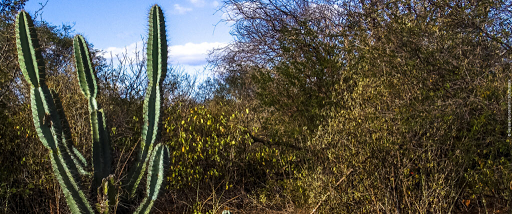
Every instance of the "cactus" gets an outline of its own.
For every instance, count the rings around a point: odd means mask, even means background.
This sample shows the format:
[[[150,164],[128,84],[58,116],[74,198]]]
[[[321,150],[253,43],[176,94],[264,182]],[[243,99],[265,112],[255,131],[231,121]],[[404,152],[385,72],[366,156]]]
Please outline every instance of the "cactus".
[[[169,161],[166,157],[169,157],[169,152],[167,147],[161,146],[161,144],[158,144],[152,153],[149,163],[149,168],[147,177],[146,190],[146,195],[142,202],[138,208],[134,213],[141,213],[148,214],[154,202],[157,198],[158,191],[162,183],[162,179],[161,179],[164,175],[164,171]]]
[[[93,207],[96,207],[98,212],[109,213],[109,206],[116,205],[119,199],[119,189],[115,184],[111,170],[112,157],[110,151],[109,133],[106,128],[106,122],[103,109],[99,108],[95,98],[98,92],[95,75],[86,41],[82,36],[77,35],[73,42],[77,74],[81,91],[88,101],[91,127],[93,156],[92,154],[93,179],[90,190],[92,196],[96,196],[101,202],[92,207],[77,181],[77,175],[89,175],[87,162],[83,155],[74,147],[71,141],[70,129],[58,95],[53,91],[48,90],[45,80],[45,68],[36,33],[30,16],[25,11],[21,11],[16,18],[16,40],[20,67],[24,76],[30,87],[31,106],[34,124],[39,138],[42,143],[48,150],[54,175],[63,191],[68,205],[72,213],[94,213]],[[146,195],[135,213],[149,213],[163,181],[165,169],[169,163],[169,155],[168,146],[161,144],[156,144],[159,124],[161,97],[161,85],[166,74],[167,62],[167,46],[164,17],[159,5],[154,5],[151,9],[149,18],[148,59],[147,73],[149,82],[144,104],[144,121],[141,148],[137,161],[130,174],[128,181],[127,190],[130,194],[127,198],[133,197],[143,175],[148,167]]]
[[[93,142],[92,141],[94,175],[91,189],[96,190],[101,183],[102,179],[110,175],[111,167],[111,161],[109,137],[105,124],[103,109],[98,109],[98,105],[96,101],[97,90],[96,79],[91,61],[89,52],[85,40],[82,35],[76,35],[73,42],[75,57],[76,67],[81,91],[88,100],[88,104],[89,108],[91,129]]]
[[[166,75],[167,63],[167,46],[165,26],[165,21],[161,10],[157,5],[151,9],[149,17],[149,33],[147,45],[147,73],[149,83],[146,92],[143,109],[144,109],[144,115],[141,146],[136,165],[129,174],[128,189],[131,197],[133,197],[137,189],[139,183],[146,169],[146,166],[156,139],[160,114],[161,92],[161,85]]]
[[[65,135],[54,99],[45,82],[45,74],[43,61],[38,42],[37,35],[34,29],[32,21],[30,17],[25,11],[21,11],[18,15],[16,21],[16,40],[20,67],[26,80],[30,84],[31,98],[31,106],[34,124],[39,138],[45,147],[49,150],[51,163],[55,176],[63,190],[68,205],[73,213],[78,213],[82,211],[92,213],[92,209],[82,191],[79,189],[74,177],[78,167],[70,160],[76,149],[71,153],[64,149],[62,145],[66,142]]]

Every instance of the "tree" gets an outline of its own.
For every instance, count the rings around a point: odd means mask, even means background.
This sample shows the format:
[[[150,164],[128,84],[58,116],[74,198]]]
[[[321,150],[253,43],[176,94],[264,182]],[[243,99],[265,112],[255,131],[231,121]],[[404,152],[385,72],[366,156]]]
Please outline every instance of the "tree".
[[[274,138],[279,141],[290,140],[297,137],[306,130],[315,130],[323,120],[322,111],[337,104],[331,99],[336,91],[335,87],[343,78],[343,69],[346,62],[344,50],[339,48],[343,45],[339,30],[343,24],[342,11],[338,9],[338,3],[331,1],[227,1],[224,7],[228,21],[234,21],[233,33],[236,37],[235,42],[225,48],[218,51],[212,55],[211,61],[215,66],[215,70],[227,87],[231,96],[244,102],[252,103],[260,109],[251,109],[255,111],[265,111],[269,115],[260,126],[269,131],[265,138]],[[285,127],[280,126],[272,121],[277,121],[288,123]],[[269,128],[273,126],[279,126],[279,128]]]
[[[288,194],[303,206],[309,206],[313,200],[324,205],[323,212],[343,211],[348,212],[449,212],[454,210],[465,211],[476,208],[460,202],[472,198],[470,203],[491,204],[499,209],[506,209],[511,194],[508,188],[511,156],[506,136],[506,88],[511,59],[511,1],[297,1],[272,1],[228,1],[224,7],[234,22],[235,42],[212,56],[218,73],[237,101],[256,110],[252,126],[263,127],[259,134],[273,140],[283,140],[301,147],[300,152],[294,152],[300,159],[296,182],[289,179]],[[346,180],[346,184],[335,185],[331,181],[341,179],[350,168],[354,170]],[[325,192],[333,191],[334,186],[339,194],[330,194],[328,200],[322,198]],[[280,152],[290,152],[289,148],[281,148]],[[382,208],[376,204],[388,204]]]

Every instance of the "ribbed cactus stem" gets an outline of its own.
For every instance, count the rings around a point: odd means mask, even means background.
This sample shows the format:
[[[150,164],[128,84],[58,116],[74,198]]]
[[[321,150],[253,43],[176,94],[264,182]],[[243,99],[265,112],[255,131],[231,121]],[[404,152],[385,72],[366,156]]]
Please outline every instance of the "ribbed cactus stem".
[[[18,14],[16,21],[16,35],[19,63],[24,76],[30,86],[31,106],[33,119],[39,139],[49,151],[53,172],[63,191],[68,205],[72,213],[94,213],[92,207],[77,183],[75,178],[78,173],[83,175],[88,174],[86,160],[72,144],[69,124],[66,119],[62,104],[57,94],[49,90],[45,82],[45,68],[36,34],[31,18],[24,10]],[[149,213],[163,183],[165,170],[169,162],[169,152],[167,147],[162,144],[156,145],[161,105],[161,86],[166,74],[167,64],[167,44],[164,19],[162,10],[156,5],[151,8],[149,20],[149,31],[147,55],[147,73],[149,82],[144,101],[144,115],[141,147],[136,164],[128,178],[128,186],[129,198],[134,196],[141,179],[148,168],[146,187],[146,196],[135,213]],[[99,212],[108,213],[112,210],[116,213],[120,190],[114,180],[114,175],[110,175],[112,157],[110,153],[110,142],[104,112],[98,106],[96,99],[98,92],[94,70],[86,40],[78,34],[73,41],[77,74],[80,88],[88,102],[91,126],[94,176],[90,191],[101,201],[96,204]]]
[[[73,43],[77,73],[79,82],[79,85],[82,92],[87,98],[95,98],[97,94],[97,89],[96,80],[92,64],[88,47],[86,42],[82,35],[76,35],[74,38]]]
[[[109,136],[108,132],[106,129],[106,123],[103,110],[98,110],[98,106],[96,100],[97,90],[96,78],[92,64],[88,47],[86,42],[82,35],[76,35],[73,41],[74,51],[78,81],[82,92],[89,102],[89,106],[91,129],[92,138],[93,162],[94,175],[91,187],[93,193],[96,193],[96,189],[100,186],[103,179],[110,175],[111,169],[111,159]]]
[[[158,144],[153,151],[149,161],[148,173],[147,177],[146,188],[146,195],[140,205],[135,212],[137,214],[141,213],[148,214],[157,198],[160,188],[164,179],[164,175],[167,167],[169,163],[169,151],[167,147],[162,145],[163,144]]]
[[[116,206],[118,202],[118,192],[119,194],[118,188],[115,184],[114,176],[110,175],[102,180],[102,184],[98,190],[97,200],[98,198],[99,203],[96,204],[97,210],[100,213],[106,214],[111,213],[116,213],[115,205]]]
[[[25,78],[30,85],[31,97],[31,106],[34,123],[39,138],[45,147],[49,149],[52,167],[55,176],[63,190],[67,202],[70,208],[73,213],[94,213],[85,196],[79,189],[73,176],[77,173],[77,166],[73,159],[73,154],[77,149],[65,149],[70,145],[63,146],[67,143],[59,114],[52,95],[45,82],[45,76],[44,65],[36,33],[31,18],[25,11],[21,11],[16,18],[16,35],[19,64]]]
[[[158,5],[154,5],[151,9],[149,17],[149,33],[147,45],[147,74],[149,83],[146,92],[144,103],[144,118],[142,130],[142,140],[141,147],[136,164],[129,176],[129,181],[128,190],[132,197],[135,193],[139,183],[145,172],[148,160],[157,138],[160,113],[161,99],[161,84],[165,78],[167,67],[167,44],[164,15],[162,11]]]
[[[52,130],[53,121],[52,120],[50,110],[48,109],[48,105],[42,91],[42,87],[36,87],[38,88],[31,87],[30,92],[31,90],[31,107],[34,124],[36,128],[36,131],[40,140],[46,148],[56,152],[57,148],[57,140],[53,134],[55,131]]]
[[[44,84],[45,73],[44,68],[44,64],[40,50],[36,32],[35,32],[32,20],[26,11],[21,11],[18,15],[16,21],[16,41],[18,53],[18,57],[21,70],[27,81],[31,86],[37,88],[41,80]]]
[[[78,185],[75,181],[71,172],[67,166],[65,162],[61,156],[59,156],[59,152],[50,151],[50,159],[52,164],[52,168],[56,177],[59,182],[59,184],[63,191],[68,205],[72,213],[76,214],[83,213],[88,213],[93,214],[94,212],[92,208],[86,198],[84,193],[79,189]]]
[[[87,166],[87,162],[83,156],[73,145],[71,141],[72,137],[71,136],[71,129],[68,122],[60,99],[58,95],[55,90],[51,90],[51,94],[54,101],[57,112],[60,119],[62,128],[61,141],[62,141],[59,145],[60,150],[64,152],[61,154],[65,157],[63,158],[69,162],[70,162],[69,167],[73,172],[77,171],[82,175],[89,175],[90,173],[86,171]]]

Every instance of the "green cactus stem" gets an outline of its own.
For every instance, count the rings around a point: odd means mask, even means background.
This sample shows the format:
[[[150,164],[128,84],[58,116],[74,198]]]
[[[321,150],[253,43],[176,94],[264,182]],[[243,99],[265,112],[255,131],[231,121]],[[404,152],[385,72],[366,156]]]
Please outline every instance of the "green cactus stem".
[[[88,213],[93,214],[94,212],[92,208],[86,198],[84,193],[79,189],[78,185],[75,181],[70,171],[62,157],[56,152],[50,151],[50,157],[54,174],[58,181],[63,191],[68,205],[72,213]]]
[[[118,186],[116,186],[113,175],[109,175],[109,176],[103,179],[102,182],[101,186],[97,189],[97,198],[98,202],[96,205],[97,211],[100,213],[106,214],[111,213],[116,213],[116,211],[115,207],[117,207],[120,192]]]
[[[53,171],[55,176],[63,190],[68,205],[73,213],[94,213],[82,191],[79,189],[74,177],[78,168],[70,156],[77,150],[71,148],[70,152],[66,151],[64,144],[68,143],[64,137],[65,133],[62,128],[61,122],[58,111],[51,93],[47,87],[45,81],[45,76],[44,65],[36,33],[31,18],[25,11],[21,11],[16,18],[16,36],[19,64],[25,78],[30,85],[31,97],[31,106],[34,124],[40,140],[43,144],[50,152],[50,157]]]
[[[159,119],[160,115],[161,95],[161,84],[165,78],[167,67],[167,44],[164,15],[162,11],[158,5],[154,5],[151,9],[149,19],[149,33],[147,45],[147,74],[149,83],[146,92],[144,103],[144,119],[143,124],[141,149],[139,153],[136,165],[132,170],[129,177],[128,188],[131,197],[133,197],[146,169],[147,163],[152,150],[157,138]]]
[[[110,175],[111,171],[111,165],[112,159],[110,149],[109,135],[106,127],[106,123],[103,110],[98,108],[96,97],[98,89],[97,90],[96,78],[92,64],[88,47],[86,42],[82,35],[78,35],[74,37],[73,43],[77,74],[80,88],[85,97],[88,99],[92,137],[93,162],[94,175],[91,187],[93,195],[96,189],[100,186],[103,179]]]
[[[167,146],[162,146],[162,144],[158,144],[154,149],[150,158],[149,163],[147,179],[146,186],[146,195],[140,205],[135,212],[136,214],[141,213],[148,214],[157,198],[160,188],[162,184],[164,175],[169,161],[169,151]]]
[[[31,18],[24,10],[18,14],[16,21],[16,37],[19,62],[23,75],[30,86],[30,96],[33,120],[39,139],[48,150],[54,175],[63,191],[71,213],[94,213],[93,208],[83,192],[79,188],[78,175],[89,175],[87,162],[82,154],[73,146],[70,128],[59,97],[54,91],[50,91],[45,82],[45,68],[36,34]],[[164,178],[165,171],[169,163],[169,152],[167,146],[160,144],[156,144],[159,122],[161,103],[161,84],[165,78],[167,66],[167,44],[164,17],[161,9],[156,4],[151,10],[149,19],[148,58],[147,74],[149,82],[144,103],[144,116],[141,147],[136,164],[132,169],[131,176],[128,176],[128,186],[129,198],[134,196],[141,179],[148,168],[146,187],[146,195],[135,213],[149,213],[156,199]],[[93,161],[93,179],[90,191],[98,200],[96,207],[99,212],[103,213],[116,212],[118,208],[120,189],[114,180],[114,175],[110,175],[112,158],[110,151],[110,143],[103,109],[98,108],[96,98],[98,91],[95,74],[86,40],[79,35],[74,38],[73,42],[77,74],[80,88],[88,102],[90,117],[92,139]]]
[[[16,41],[19,61],[20,67],[25,78],[29,84],[33,87],[38,88],[40,80],[44,82],[45,74],[44,68],[44,64],[40,50],[36,32],[35,32],[32,20],[30,16],[25,11],[21,11],[18,15],[16,21]]]
[[[64,158],[70,167],[71,171],[74,172],[78,171],[81,175],[88,175],[91,173],[86,170],[88,166],[86,160],[80,152],[73,146],[71,134],[71,129],[63,108],[62,103],[57,93],[53,90],[51,90],[51,94],[54,100],[57,112],[59,116],[61,122],[62,128],[62,142],[59,146],[60,150],[65,152],[61,153],[64,157]]]
[[[96,80],[93,67],[91,61],[89,50],[86,42],[82,35],[76,35],[74,38],[73,43],[75,58],[76,66],[80,88],[83,94],[88,98],[95,98],[97,94],[97,89]]]

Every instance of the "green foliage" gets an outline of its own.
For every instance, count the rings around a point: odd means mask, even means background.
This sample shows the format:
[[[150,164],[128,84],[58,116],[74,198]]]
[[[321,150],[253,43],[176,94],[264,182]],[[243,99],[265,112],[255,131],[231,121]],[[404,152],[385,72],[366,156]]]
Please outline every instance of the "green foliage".
[[[168,189],[173,189],[185,193],[196,192],[194,204],[186,207],[188,211],[198,213],[214,213],[222,210],[231,197],[240,197],[240,191],[255,191],[270,179],[277,179],[275,175],[290,169],[285,166],[292,160],[289,153],[285,151],[281,153],[277,148],[262,142],[255,142],[252,136],[258,134],[257,128],[248,130],[241,124],[248,124],[252,113],[246,109],[242,111],[235,111],[235,105],[228,101],[224,103],[213,101],[205,105],[187,105],[183,103],[176,103],[165,111],[163,140],[168,141],[171,150],[170,171],[167,178],[170,182]]]
[[[170,185],[174,188],[181,188],[187,186],[193,186],[199,182],[216,178],[223,176],[233,168],[237,161],[243,161],[243,148],[250,146],[250,139],[244,133],[244,129],[235,124],[241,114],[235,113],[230,115],[223,112],[213,112],[204,106],[196,106],[190,109],[182,106],[179,103],[166,110],[168,117],[163,120],[165,133],[163,135],[163,140],[170,140],[169,145],[172,151],[170,170],[168,180],[171,181]]]
[[[49,151],[53,171],[64,193],[68,205],[72,213],[90,213],[94,212],[83,192],[79,188],[76,180],[78,173],[87,174],[84,170],[86,166],[85,159],[71,143],[70,132],[60,101],[55,92],[50,92],[46,83],[46,76],[44,62],[40,50],[36,33],[30,17],[26,12],[21,11],[16,20],[16,29],[19,63],[26,80],[30,84],[32,113],[35,127],[40,140]],[[93,158],[94,176],[91,190],[95,196],[96,190],[104,189],[104,194],[98,194],[99,203],[97,205],[98,210],[108,214],[109,202],[117,206],[117,189],[114,184],[111,175],[109,181],[104,180],[110,175],[110,166],[111,162],[110,147],[104,114],[102,109],[98,109],[96,101],[97,88],[95,80],[95,76],[87,44],[82,36],[76,36],[74,42],[75,57],[80,87],[83,93],[89,102],[89,107],[93,145]],[[147,63],[156,68],[148,70],[149,85],[144,114],[145,123],[151,123],[149,137],[147,137],[148,127],[143,128],[143,140],[149,139],[150,146],[142,146],[141,154],[150,153],[157,136],[160,101],[160,85],[165,77],[167,54],[167,45],[165,37],[165,25],[161,9],[156,5],[151,9],[150,28],[156,30],[150,34],[149,43],[155,45],[148,49],[148,55],[158,55],[158,57],[147,56],[151,63]],[[136,168],[149,164],[147,196],[138,211],[148,213],[159,191],[163,178],[165,164],[168,159],[168,150],[166,146],[158,145],[150,160],[140,159]],[[131,196],[137,188],[138,182],[130,190]],[[146,167],[142,167],[136,175],[144,173]],[[103,200],[101,195],[106,195],[107,200]]]
[[[193,98],[193,80],[174,75],[171,83],[158,81],[160,67],[148,61],[149,86],[143,99],[139,84],[117,85],[131,74],[102,65],[100,61],[85,64],[81,82],[76,85],[75,73],[62,68],[71,62],[65,60],[73,41],[53,27],[43,24],[36,29],[45,36],[41,41],[48,88],[55,88],[59,94],[94,94],[108,113],[110,138],[117,149],[112,158],[119,161],[113,175],[104,178],[93,192],[97,197],[96,209],[100,212],[126,212],[135,200],[142,201],[136,212],[146,213],[153,207],[164,213],[219,213],[225,209],[231,212],[336,213],[496,213],[510,212],[512,173],[512,150],[507,133],[507,100],[510,60],[510,1],[377,1],[367,2],[345,1],[253,1],[249,5],[237,0],[227,0],[225,7],[235,20],[232,32],[238,39],[211,57],[218,75],[199,87],[201,91]],[[91,179],[87,176],[90,147],[82,144],[93,140],[87,123],[62,120],[62,143],[74,146],[55,146],[50,138],[46,145],[63,152],[59,155],[44,156],[46,149],[42,144],[30,144],[38,135],[27,116],[29,105],[23,105],[24,88],[11,83],[17,78],[6,72],[18,69],[16,65],[11,65],[9,55],[1,52],[0,71],[4,72],[1,92],[21,88],[6,95],[21,94],[20,101],[1,101],[0,152],[13,158],[0,157],[0,195],[5,212],[35,212],[25,207],[44,204],[45,213],[56,212],[58,195],[50,171],[50,163],[72,166],[56,170],[74,172],[59,179],[69,180],[76,174],[82,175],[81,183],[87,186]],[[63,96],[61,100],[50,90],[33,90],[40,96],[50,95],[55,101],[56,115],[65,120],[62,108],[74,118],[86,118],[86,103],[102,114],[89,98]],[[148,171],[145,194],[135,194],[134,200],[124,201],[121,195],[138,188],[122,189],[131,179],[137,183],[145,176],[144,166]],[[129,167],[132,176],[119,183],[135,144],[141,145],[136,166]],[[0,35],[0,42],[8,40],[5,52],[15,56],[14,41]],[[160,135],[173,154],[167,157],[165,145],[155,144],[154,135]],[[153,50],[161,44],[155,36],[147,47]],[[163,60],[158,52],[148,51],[148,58]],[[21,198],[54,197],[31,203]],[[91,114],[91,120],[106,124],[101,116]],[[153,13],[150,24],[164,21]],[[166,190],[155,200],[160,185],[166,185]],[[149,27],[153,35],[163,35],[161,30]],[[141,142],[137,136],[142,129],[146,136]],[[162,180],[166,167],[171,171],[165,177],[169,185]],[[161,161],[168,157],[171,164],[167,167]],[[156,105],[142,104],[143,100],[152,100]],[[86,72],[100,77],[87,79]],[[156,130],[160,116],[163,128]],[[64,47],[49,51],[45,51],[50,47]],[[142,110],[144,117],[134,115]],[[43,107],[45,99],[37,99]]]
[[[264,186],[253,193],[253,200],[265,208],[279,210],[294,204],[300,209],[315,210],[319,213],[429,213],[510,211],[510,173],[511,149],[506,136],[506,89],[510,59],[510,2],[505,1],[463,2],[441,1],[435,3],[426,1],[333,2],[317,1],[299,2],[277,1],[254,1],[250,7],[233,0],[225,5],[236,18],[233,31],[238,40],[212,57],[221,81],[225,84],[227,97],[236,100],[238,109],[250,109],[254,114],[253,119],[244,127],[258,127],[258,134],[272,146],[276,146],[281,161],[286,154],[297,161],[283,162],[289,174],[275,170],[269,174]]]
[[[279,31],[281,36],[277,41],[281,50],[280,55],[280,59],[270,71],[266,69],[259,69],[250,76],[256,87],[256,98],[264,106],[271,107],[283,112],[287,112],[296,122],[299,128],[306,126],[310,129],[316,128],[322,116],[321,113],[325,107],[334,105],[331,99],[335,90],[334,86],[341,80],[341,70],[343,65],[341,57],[337,54],[336,46],[329,42],[322,40],[318,32],[305,20],[299,20],[296,26],[283,26]]]

